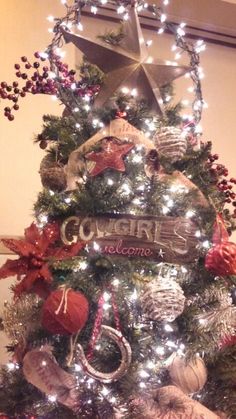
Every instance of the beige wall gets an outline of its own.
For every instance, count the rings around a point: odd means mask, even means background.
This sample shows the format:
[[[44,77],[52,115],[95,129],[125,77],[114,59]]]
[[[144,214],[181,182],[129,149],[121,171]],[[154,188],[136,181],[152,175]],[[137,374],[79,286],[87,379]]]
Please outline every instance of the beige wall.
[[[47,113],[60,114],[61,108],[48,97],[42,96],[34,96],[23,100],[19,111],[14,122],[8,122],[0,113],[0,172],[1,194],[0,217],[0,235],[21,235],[25,227],[29,225],[32,220],[32,207],[38,192],[41,188],[38,172],[39,166],[43,153],[32,141],[34,134],[40,131],[43,114]],[[203,84],[204,97],[209,104],[209,109],[205,111],[202,123],[204,130],[204,138],[212,140],[214,144],[214,150],[220,154],[222,160],[228,167],[232,175],[236,175],[234,168],[234,157],[236,149],[236,144],[234,140],[235,130],[236,65],[236,54],[234,49],[209,44],[206,51],[202,55],[202,65],[206,74]],[[47,31],[48,25],[46,18],[49,14],[60,16],[63,10],[59,0],[1,0],[0,51],[1,62],[0,71],[0,80],[14,80],[14,64],[22,54],[31,57],[34,50],[42,50],[50,40],[50,36]],[[149,52],[160,59],[174,59],[169,49],[173,42],[172,37],[166,36],[158,37],[149,31],[146,31],[147,38],[155,41]],[[9,295],[6,287],[11,283],[7,279],[0,282],[0,306]],[[190,83],[185,79],[178,81],[176,89],[179,98],[185,97],[186,88]],[[109,26],[108,22],[93,21],[92,28],[96,27],[96,31],[104,34],[104,28]],[[74,52],[73,47],[68,48],[69,61],[73,64]],[[0,360],[5,360],[4,356],[0,352]],[[1,110],[6,105],[1,102]],[[0,263],[5,259],[2,255]]]

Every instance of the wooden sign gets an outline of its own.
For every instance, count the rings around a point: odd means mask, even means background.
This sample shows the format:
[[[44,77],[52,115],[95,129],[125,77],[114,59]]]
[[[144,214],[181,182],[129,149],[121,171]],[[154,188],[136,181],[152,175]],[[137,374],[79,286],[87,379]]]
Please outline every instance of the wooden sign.
[[[90,252],[96,252],[109,255],[117,255],[129,257],[139,257],[152,260],[174,263],[190,263],[195,261],[198,257],[198,241],[196,237],[197,226],[190,220],[184,217],[146,216],[138,216],[125,214],[121,215],[113,215],[91,217],[79,216],[71,216],[64,221],[61,227],[61,240],[67,245],[78,241],[87,241],[89,244],[88,248]]]

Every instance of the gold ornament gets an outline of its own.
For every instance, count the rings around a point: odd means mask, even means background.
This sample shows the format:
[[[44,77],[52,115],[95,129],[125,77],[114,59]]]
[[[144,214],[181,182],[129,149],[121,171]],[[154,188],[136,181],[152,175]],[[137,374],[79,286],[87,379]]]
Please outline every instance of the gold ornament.
[[[84,351],[81,345],[77,345],[77,352],[76,357],[88,375],[97,380],[104,383],[110,383],[118,380],[125,375],[130,365],[131,361],[131,355],[132,353],[131,348],[128,342],[121,333],[121,332],[109,326],[103,325],[101,327],[101,335],[106,336],[113,340],[118,346],[120,350],[122,358],[120,365],[115,371],[108,373],[104,373],[93,368],[89,363],[85,356]]]
[[[172,162],[179,160],[185,155],[187,148],[187,144],[186,135],[181,129],[171,126],[163,127],[160,131],[155,134],[154,138],[154,142],[159,153],[167,158]]]
[[[171,364],[169,367],[169,373],[173,384],[180,388],[184,393],[189,394],[195,393],[203,388],[207,380],[207,370],[204,362],[201,358],[197,356],[193,359],[188,361],[183,357],[177,355],[174,356]]]
[[[133,401],[133,405],[141,408],[142,413],[139,415],[137,415],[137,419],[220,419],[220,417],[195,400],[193,400],[184,394],[181,390],[174,386],[167,386],[159,389],[154,392],[148,398],[144,399],[136,399]]]
[[[184,309],[185,297],[183,291],[179,285],[172,279],[164,278],[160,276],[154,279],[144,286],[140,298],[140,302],[143,314],[147,318],[151,320],[172,322],[182,313]]]
[[[20,341],[24,341],[32,331],[35,331],[36,329],[41,327],[41,301],[36,295],[32,295],[24,295],[19,299],[13,302],[5,304],[2,315],[2,319],[4,330],[8,337],[16,343]]]
[[[64,29],[61,25],[61,30],[64,36],[66,42],[73,42],[77,48],[84,53],[87,59],[92,63],[97,65],[106,75],[105,82],[101,89],[95,102],[97,107],[100,107],[110,100],[116,91],[125,86],[131,90],[138,87],[139,96],[145,98],[148,102],[149,106],[153,111],[161,113],[162,105],[161,95],[159,88],[168,84],[189,71],[189,67],[183,66],[179,66],[167,65],[162,62],[154,60],[149,56],[149,52],[143,36],[136,7],[131,7],[129,13],[129,19],[123,23],[124,38],[118,47],[103,43],[96,39],[94,41],[79,34],[74,34]]]

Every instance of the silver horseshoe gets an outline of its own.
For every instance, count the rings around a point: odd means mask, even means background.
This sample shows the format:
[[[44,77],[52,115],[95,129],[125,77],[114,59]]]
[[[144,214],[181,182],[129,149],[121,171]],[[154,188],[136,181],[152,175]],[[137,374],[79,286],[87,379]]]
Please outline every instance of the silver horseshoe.
[[[77,345],[76,350],[76,357],[80,363],[85,372],[91,377],[103,383],[110,383],[118,380],[123,376],[124,376],[128,369],[131,363],[132,356],[132,351],[129,343],[124,337],[121,332],[111,327],[106,325],[101,325],[101,331],[100,336],[103,335],[107,336],[113,340],[118,346],[120,350],[122,358],[120,365],[117,370],[107,373],[102,372],[97,370],[90,365],[84,353],[83,347],[79,344]]]

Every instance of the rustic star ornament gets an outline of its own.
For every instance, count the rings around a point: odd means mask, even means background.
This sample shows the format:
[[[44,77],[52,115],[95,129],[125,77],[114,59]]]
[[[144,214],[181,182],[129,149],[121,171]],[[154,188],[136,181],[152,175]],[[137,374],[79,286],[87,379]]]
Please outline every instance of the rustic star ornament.
[[[158,253],[158,257],[159,255],[162,259],[164,257],[165,253],[162,248],[161,248]]]
[[[123,23],[125,37],[118,47],[103,43],[98,40],[92,40],[79,34],[74,34],[67,29],[61,28],[65,41],[74,43],[77,48],[84,53],[88,61],[98,66],[106,74],[105,81],[96,99],[95,106],[99,107],[107,103],[116,92],[124,87],[131,89],[137,89],[139,96],[146,99],[151,110],[162,114],[162,100],[159,88],[168,84],[177,78],[190,71],[188,66],[179,66],[167,65],[162,62],[153,59],[149,55],[148,49],[143,36],[136,8],[131,6],[128,20]]]
[[[113,137],[105,137],[101,143],[102,147],[102,151],[93,151],[89,153],[85,156],[89,161],[95,162],[95,166],[91,167],[90,174],[91,176],[95,176],[101,173],[108,168],[118,170],[116,171],[125,172],[125,165],[123,159],[124,156],[128,154],[130,150],[135,146],[130,143],[125,144],[121,144]]]

